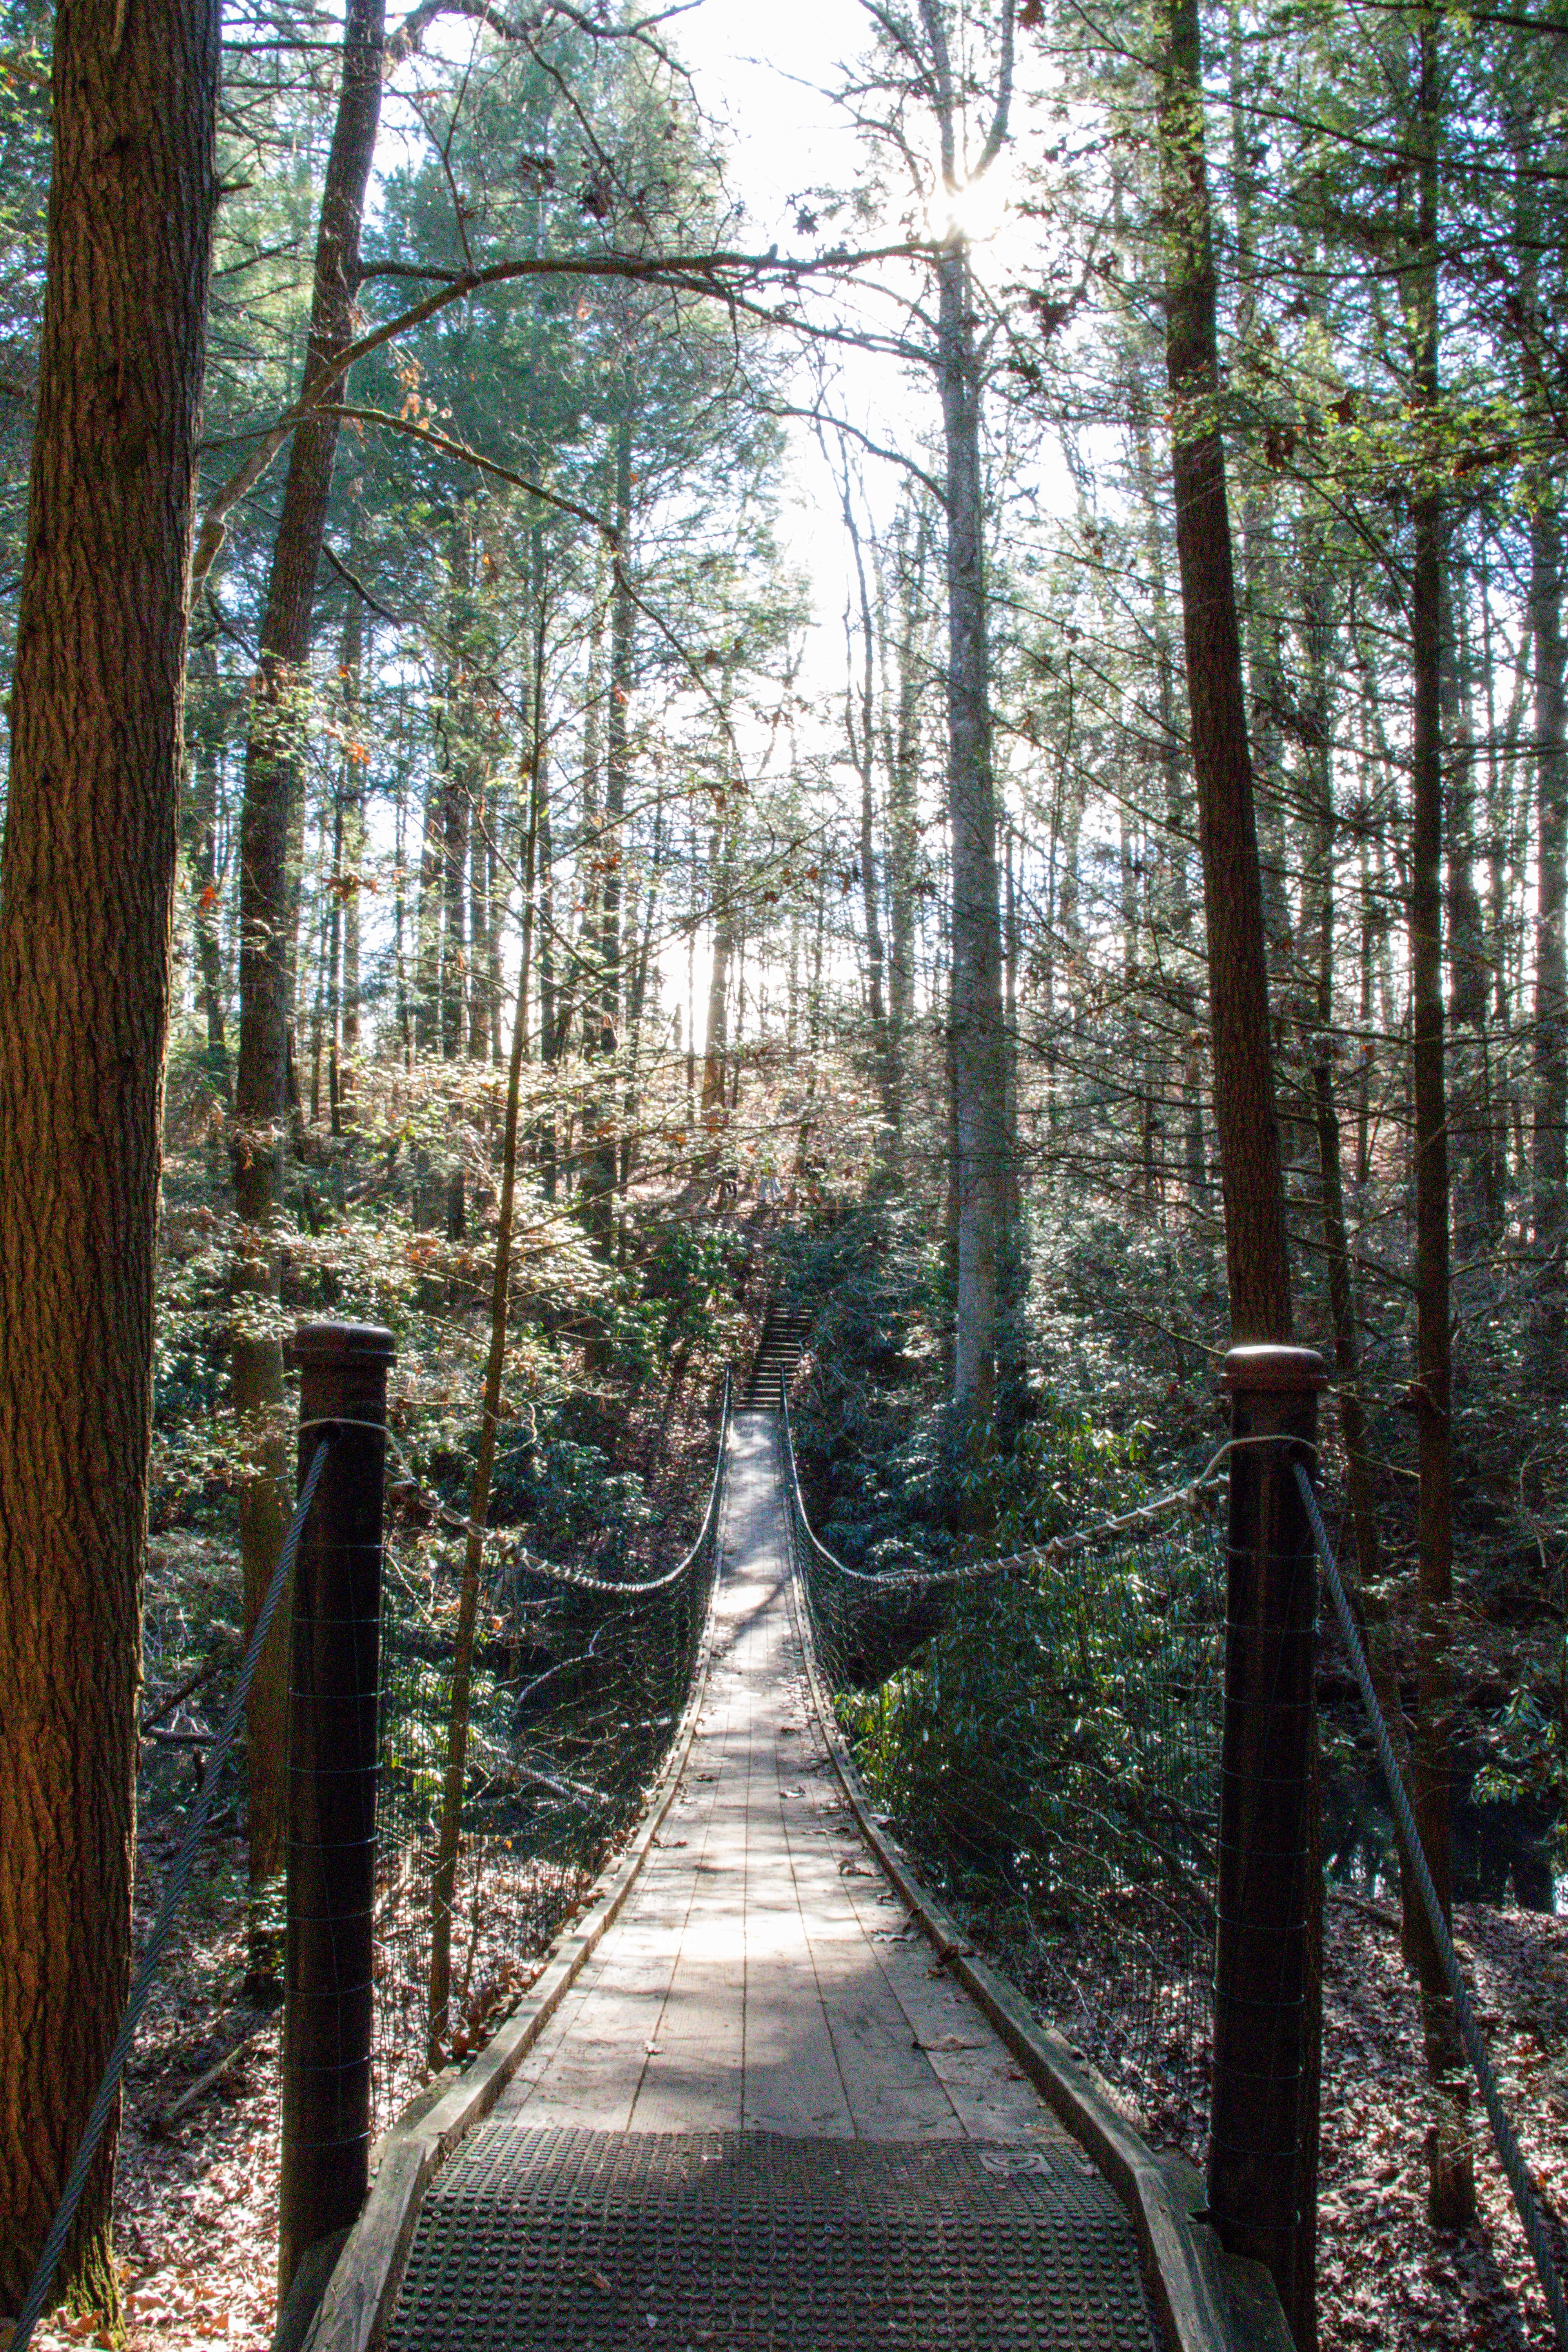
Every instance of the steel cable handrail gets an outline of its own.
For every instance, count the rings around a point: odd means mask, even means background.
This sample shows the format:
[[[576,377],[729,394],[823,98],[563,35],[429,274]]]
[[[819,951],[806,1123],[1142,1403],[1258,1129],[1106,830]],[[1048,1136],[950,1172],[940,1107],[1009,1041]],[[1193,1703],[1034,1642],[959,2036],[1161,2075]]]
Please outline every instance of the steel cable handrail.
[[[1568,2308],[1535,2185],[1505,2107],[1443,1913],[1346,1591],[1307,1469],[1299,1459],[1292,1466],[1353,1675],[1370,1721],[1390,1800],[1434,1939],[1468,2059],[1479,2084],[1493,2137],[1549,2311],[1559,2352],[1568,2352]],[[1037,1560],[1065,1557],[1112,1534],[1141,1532],[1184,1507],[1194,1511],[1223,1490],[1226,1481],[1214,1475],[1219,1463],[1242,1444],[1279,1444],[1274,1435],[1233,1439],[1217,1451],[1198,1479],[1131,1513],[1114,1516],[1088,1528],[1019,1553],[956,1570],[882,1574],[851,1570],[821,1542],[811,1527],[800,1491],[785,1383],[780,1379],[780,1407],[784,1449],[786,1506],[793,1537],[826,1569],[860,1585],[893,1589],[952,1583],[1016,1571]]]
[[[1216,1506],[1227,1490],[1227,1478],[1215,1475],[1218,1466],[1244,1440],[1229,1440],[1215,1452],[1198,1476],[1125,1513],[1110,1515],[1085,1528],[1004,1556],[943,1569],[879,1571],[852,1569],[821,1542],[811,1527],[800,1491],[785,1381],[780,1374],[780,1404],[785,1447],[785,1499],[793,1521],[797,1518],[813,1554],[823,1566],[851,1582],[883,1591],[981,1581],[1023,1571],[1035,1565],[1066,1559],[1120,1536],[1138,1537],[1152,1533],[1163,1521],[1184,1514],[1195,1517]]]
[[[517,1541],[454,1510],[421,1484],[405,1447],[392,1430],[379,1423],[345,1423],[341,1416],[324,1420],[324,1427],[368,1427],[384,1436],[405,1473],[398,1491],[409,1493],[445,1527],[466,1537],[477,1533],[490,1549],[495,1564],[526,1571],[569,1588],[622,1599],[645,1597],[672,1588],[698,1565],[711,1539],[717,1516],[731,1409],[731,1373],[725,1370],[717,1454],[705,1515],[693,1546],[676,1566],[660,1577],[635,1581],[601,1578],[571,1564],[556,1562],[537,1555]],[[301,1423],[301,1430],[317,1424]]]
[[[1373,1731],[1386,1787],[1441,1964],[1466,2053],[1479,2086],[1492,2134],[1551,2315],[1559,2352],[1568,2352],[1568,2308],[1529,2168],[1506,2111],[1462,1974],[1447,1921],[1438,1897],[1360,1636],[1311,1483],[1299,1462],[1293,1469],[1349,1659]]]
[[[211,1749],[206,1771],[173,1866],[66,2184],[12,2333],[8,2352],[26,2352],[33,2331],[47,2305],[58,2264],[68,2240],[90,2168],[120,2089],[120,2081],[188,1884],[196,1853],[215,1801],[224,1762],[237,1735],[260,1654],[281,1599],[331,1445],[324,1436],[313,1455],[238,1673],[223,1725]]]

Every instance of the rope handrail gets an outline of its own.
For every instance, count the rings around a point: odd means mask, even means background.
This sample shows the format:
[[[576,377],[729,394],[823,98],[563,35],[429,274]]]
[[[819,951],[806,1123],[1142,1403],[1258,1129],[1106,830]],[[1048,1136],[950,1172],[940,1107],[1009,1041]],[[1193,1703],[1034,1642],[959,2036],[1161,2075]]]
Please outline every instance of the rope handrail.
[[[26,2352],[33,2331],[47,2305],[58,2263],[68,2242],[94,2158],[119,2091],[121,2079],[185,1892],[197,1851],[217,1794],[222,1766],[239,1729],[255,1670],[283,1593],[331,1444],[323,1436],[312,1458],[233,1688],[224,1722],[211,1749],[207,1768],[164,1890],[58,2208],[12,2332],[8,2352]]]
[[[1256,1442],[1249,1439],[1230,1439],[1215,1452],[1198,1476],[1124,1513],[1110,1515],[1088,1527],[1004,1556],[942,1569],[879,1571],[852,1569],[825,1546],[811,1527],[799,1486],[787,1392],[781,1375],[780,1405],[785,1445],[785,1499],[792,1519],[797,1520],[814,1557],[826,1569],[851,1582],[886,1591],[982,1581],[1024,1571],[1033,1566],[1066,1559],[1121,1536],[1152,1535],[1164,1520],[1184,1514],[1194,1517],[1217,1505],[1228,1485],[1217,1467],[1239,1445]]]
[[[1292,1467],[1355,1680],[1372,1727],[1385,1784],[1439,1958],[1466,2053],[1479,2086],[1496,2146],[1551,2316],[1560,2352],[1568,2352],[1568,2308],[1530,2171],[1505,2107],[1464,1979],[1447,1921],[1440,1904],[1355,1621],[1310,1479],[1300,1461]]]
[[[401,1438],[387,1425],[326,1417],[320,1425],[326,1428],[365,1427],[384,1436],[405,1473],[398,1492],[409,1494],[443,1526],[465,1538],[477,1533],[489,1548],[496,1565],[526,1571],[565,1587],[620,1599],[646,1597],[674,1587],[704,1559],[716,1525],[731,1411],[731,1379],[725,1370],[715,1465],[703,1519],[691,1548],[670,1571],[650,1580],[628,1580],[601,1578],[584,1569],[547,1559],[488,1525],[480,1525],[449,1507],[422,1484]],[[301,1422],[300,1429],[316,1425]]]

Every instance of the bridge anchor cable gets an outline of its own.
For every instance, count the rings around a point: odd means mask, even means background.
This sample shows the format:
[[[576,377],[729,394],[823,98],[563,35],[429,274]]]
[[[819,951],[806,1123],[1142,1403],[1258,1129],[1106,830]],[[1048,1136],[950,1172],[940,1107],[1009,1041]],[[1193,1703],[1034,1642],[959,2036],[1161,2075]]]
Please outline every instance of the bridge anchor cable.
[[[1432,1876],[1336,1558],[1306,1468],[1298,1462],[1292,1466],[1351,1665],[1373,1735],[1386,1788],[1442,1967],[1466,2053],[1478,2081],[1498,2152],[1551,2315],[1559,2352],[1568,2352],[1568,2306],[1529,2168],[1505,2108]]]

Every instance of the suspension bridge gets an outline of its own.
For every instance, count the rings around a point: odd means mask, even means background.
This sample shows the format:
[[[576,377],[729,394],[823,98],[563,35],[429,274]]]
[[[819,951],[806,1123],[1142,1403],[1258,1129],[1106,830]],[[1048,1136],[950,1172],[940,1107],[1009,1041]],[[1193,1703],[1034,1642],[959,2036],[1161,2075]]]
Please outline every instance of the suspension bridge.
[[[689,1656],[691,1689],[663,1773],[635,1832],[516,2014],[457,2083],[426,2093],[384,2138],[368,2200],[345,2241],[327,2240],[332,2274],[304,2338],[315,2352],[581,2352],[627,2345],[723,2347],[730,2352],[826,2352],[836,2347],[982,2352],[1289,2344],[1277,2297],[1258,2264],[1227,2262],[1200,2222],[1196,2177],[1156,2161],[1074,2053],[1040,2029],[922,1890],[859,1789],[826,1688],[803,1570],[805,1528],[784,1401],[807,1318],[774,1309],[734,1412],[725,1417],[710,1515],[690,1563],[708,1567],[700,1636],[656,1634]],[[304,2263],[296,2309],[321,2292]]]
[[[1231,1350],[1232,1436],[1201,1475],[997,1559],[851,1568],[812,1530],[796,1471],[788,1394],[807,1318],[773,1308],[733,1412],[726,1381],[707,1508],[690,1550],[652,1575],[607,1549],[565,1563],[537,1555],[477,1530],[406,1476],[396,1490],[463,1538],[460,1572],[416,1580],[384,1541],[390,1333],[349,1323],[300,1328],[300,1499],[13,2342],[26,2352],[171,1930],[272,1613],[290,1596],[289,1929],[283,2050],[278,2352],[616,2352],[633,2345],[739,2352],[1286,2352],[1312,2330],[1317,2047],[1312,2016],[1316,1635],[1320,1580],[1337,1617],[1557,2343],[1568,2352],[1568,2317],[1550,2233],[1443,1920],[1312,1481],[1321,1360],[1301,1348]],[[965,1917],[1028,1983],[1035,2006],[975,1948]],[[1223,1459],[1228,1485],[1224,1565],[1214,1538]],[[1042,2024],[1037,2011],[1073,2017],[1081,2045]],[[1110,2073],[1167,2145],[1156,2154]],[[1169,2149],[1206,2147],[1206,2178]]]

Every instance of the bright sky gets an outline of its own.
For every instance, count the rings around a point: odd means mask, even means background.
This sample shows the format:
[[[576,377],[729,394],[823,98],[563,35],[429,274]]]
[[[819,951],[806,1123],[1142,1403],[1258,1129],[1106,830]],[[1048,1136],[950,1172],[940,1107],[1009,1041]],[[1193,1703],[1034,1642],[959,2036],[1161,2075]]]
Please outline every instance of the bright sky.
[[[665,22],[665,36],[691,75],[695,97],[726,152],[729,192],[746,210],[736,241],[752,249],[801,250],[813,243],[795,227],[798,199],[815,191],[853,188],[867,164],[848,117],[832,98],[870,45],[872,26],[858,0],[790,0],[760,7],[757,0],[699,0]],[[781,519],[784,554],[808,581],[816,620],[807,645],[798,688],[817,706],[817,722],[801,727],[798,749],[805,757],[841,758],[845,653],[843,617],[853,577],[837,488],[808,425],[792,427],[794,457]],[[827,406],[878,441],[941,471],[931,439],[938,421],[934,384],[888,357],[848,351],[834,353]],[[1005,214],[1009,166],[1005,153],[994,172],[982,205],[964,225],[987,243],[976,248],[976,268],[992,278],[1029,274],[1028,229]],[[858,451],[854,461],[873,528],[889,524],[905,478],[900,467]],[[1038,453],[1047,505],[1066,504],[1072,495],[1053,449]],[[389,149],[418,152],[424,137],[395,102],[388,110]],[[666,1006],[685,996],[684,955],[664,973]],[[705,995],[709,943],[700,942],[696,988],[700,1009]],[[899,322],[895,304],[862,313],[885,328]],[[803,355],[793,398],[810,398],[810,372]],[[1019,89],[1015,124],[1027,124],[1028,92]],[[474,38],[464,26],[447,35],[448,43]],[[846,768],[841,775],[846,793],[858,791]]]
[[[855,56],[864,42],[868,20],[854,0],[788,0],[788,5],[760,8],[754,0],[701,0],[668,27],[671,42],[691,68],[700,102],[726,132],[732,152],[731,183],[757,217],[765,241],[786,241],[789,197],[812,185],[850,183],[858,168],[855,142],[841,110],[825,95],[837,81],[837,67]]]

